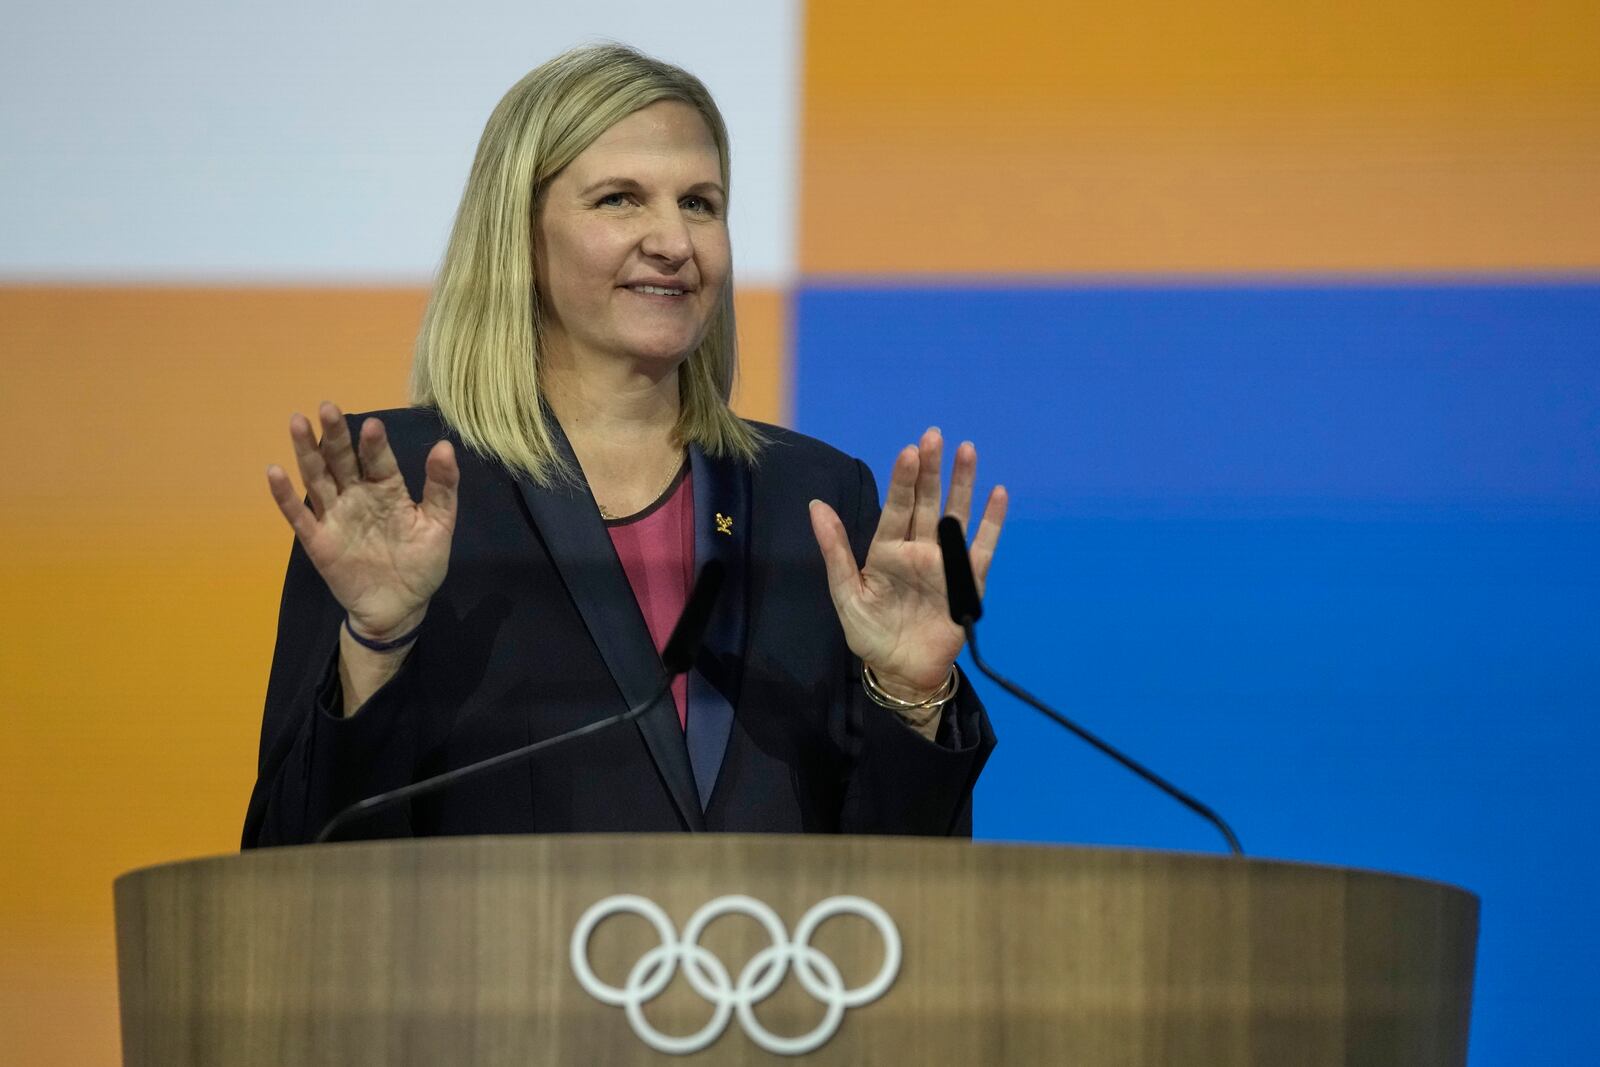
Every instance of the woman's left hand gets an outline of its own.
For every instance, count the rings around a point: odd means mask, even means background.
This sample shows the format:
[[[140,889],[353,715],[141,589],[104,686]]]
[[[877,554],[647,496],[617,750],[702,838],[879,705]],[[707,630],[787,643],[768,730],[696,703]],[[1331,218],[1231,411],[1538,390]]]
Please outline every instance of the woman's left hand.
[[[864,566],[858,569],[845,527],[834,509],[817,500],[809,506],[813,530],[824,557],[831,595],[851,651],[871,668],[885,691],[904,700],[919,701],[940,689],[964,641],[964,631],[951,621],[936,527],[940,517],[942,437],[937,427],[928,429],[918,445],[908,445],[896,459],[885,503]],[[969,553],[980,596],[1006,514],[1008,496],[1003,486],[996,486],[990,493]],[[968,531],[977,462],[975,445],[964,441],[957,450],[945,514],[955,517]]]

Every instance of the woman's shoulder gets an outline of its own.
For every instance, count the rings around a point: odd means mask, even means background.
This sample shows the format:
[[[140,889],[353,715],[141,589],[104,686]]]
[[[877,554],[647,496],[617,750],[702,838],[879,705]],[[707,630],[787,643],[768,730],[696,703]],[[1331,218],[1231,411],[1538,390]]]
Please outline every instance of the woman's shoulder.
[[[821,440],[778,425],[749,420],[745,423],[765,441],[757,461],[758,465],[801,465],[824,468],[854,477],[859,468],[859,462],[856,458]]]
[[[346,416],[352,439],[358,441],[361,426],[369,419],[377,418],[381,423],[397,463],[409,483],[421,477],[427,454],[438,441],[448,437],[457,445],[458,463],[464,457],[460,441],[436,409],[424,407],[405,407],[350,413]]]
[[[367,419],[376,418],[380,420],[391,441],[427,440],[430,445],[449,433],[448,428],[437,409],[426,407],[402,407],[397,408],[374,410],[348,414],[347,417],[353,436]]]
[[[865,493],[876,497],[874,478],[867,465],[836,447],[818,439],[784,427],[749,421],[750,428],[759,433],[764,442],[754,462],[752,473],[758,499],[779,507],[787,507],[795,501],[822,499],[839,508],[851,508]]]

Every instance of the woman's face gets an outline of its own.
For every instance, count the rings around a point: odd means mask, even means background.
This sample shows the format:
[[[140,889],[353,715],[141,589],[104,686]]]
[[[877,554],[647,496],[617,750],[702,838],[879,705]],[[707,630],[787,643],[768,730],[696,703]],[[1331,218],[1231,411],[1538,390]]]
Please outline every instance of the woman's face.
[[[582,363],[598,359],[620,359],[663,367],[674,366],[699,344],[730,275],[731,257],[718,151],[705,122],[694,108],[678,101],[662,101],[646,107],[615,123],[548,184],[536,218],[535,273],[552,358]]]

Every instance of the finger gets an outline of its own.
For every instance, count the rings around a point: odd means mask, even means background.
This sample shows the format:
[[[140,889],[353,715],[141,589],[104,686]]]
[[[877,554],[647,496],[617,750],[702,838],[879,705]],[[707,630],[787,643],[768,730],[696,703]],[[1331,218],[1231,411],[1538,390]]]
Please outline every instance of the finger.
[[[934,540],[940,511],[942,483],[941,479],[943,438],[938,427],[931,427],[924,433],[919,444],[919,469],[916,484],[916,494],[910,540]]]
[[[960,444],[955,455],[950,488],[945,510],[946,515],[956,518],[964,532],[969,528],[971,505],[975,479],[977,458],[975,446],[969,441]]]
[[[844,525],[834,510],[822,501],[813,500],[810,504],[810,516],[814,534],[823,556],[831,595],[836,607],[842,607],[859,583],[859,574]]]
[[[352,446],[347,421],[336,405],[325,401],[319,407],[319,418],[322,428],[322,435],[319,449],[334,480],[340,490],[360,480],[360,468]]]
[[[379,419],[372,417],[363,421],[357,443],[360,459],[360,469],[363,477],[369,481],[385,481],[400,474],[397,462],[387,439],[385,427]]]
[[[317,445],[315,434],[308,419],[297,412],[291,417],[290,432],[298,468],[316,517],[320,519],[333,505],[337,498],[337,486]]]
[[[919,462],[919,449],[908,444],[898,455],[893,468],[884,506],[874,537],[875,542],[883,541],[900,542],[908,539],[915,502]]]
[[[274,501],[302,544],[307,544],[316,532],[317,519],[302,501],[287,473],[279,466],[274,464],[267,468],[267,478]]]
[[[422,510],[434,521],[449,530],[453,530],[457,512],[458,490],[460,474],[452,443],[442,439],[431,449],[426,461],[426,478],[423,491]]]
[[[971,547],[970,555],[978,592],[982,594],[988,569],[993,559],[1008,508],[1009,496],[1004,486],[996,486],[989,495],[983,515]]]

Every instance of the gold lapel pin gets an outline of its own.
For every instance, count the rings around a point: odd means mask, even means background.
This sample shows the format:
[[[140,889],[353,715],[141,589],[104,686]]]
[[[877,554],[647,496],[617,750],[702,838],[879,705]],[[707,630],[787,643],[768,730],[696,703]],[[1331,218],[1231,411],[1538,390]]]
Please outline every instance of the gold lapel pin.
[[[716,529],[719,534],[732,536],[732,517],[723,515],[719,512],[715,514]]]

